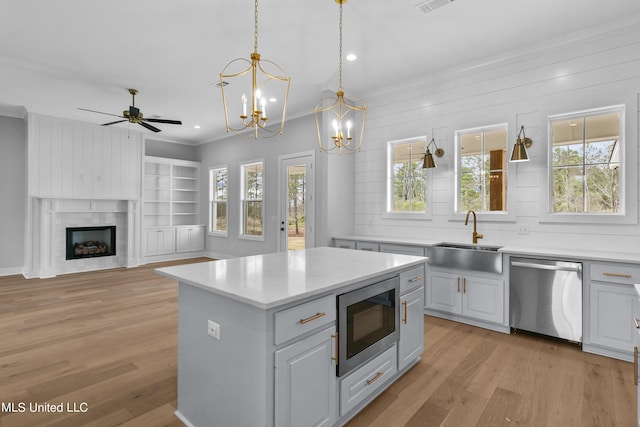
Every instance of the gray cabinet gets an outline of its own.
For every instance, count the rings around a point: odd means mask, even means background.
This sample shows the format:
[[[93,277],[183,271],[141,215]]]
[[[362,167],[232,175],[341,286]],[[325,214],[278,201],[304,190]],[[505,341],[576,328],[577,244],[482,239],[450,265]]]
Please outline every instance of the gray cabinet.
[[[483,275],[469,274],[465,271],[442,271],[435,269],[431,269],[428,274],[427,283],[425,290],[425,308],[481,321],[499,324],[504,323],[504,283],[500,275]]]
[[[337,415],[336,404],[337,400],[336,373],[334,338],[336,332],[335,325],[275,352],[275,425],[279,427],[328,426],[334,425]]]
[[[417,358],[424,352],[424,313],[423,309],[424,305],[423,300],[424,292],[423,285],[400,296],[401,304],[401,311],[400,334],[398,353],[399,354],[398,361],[400,371],[411,364]]]
[[[632,266],[595,263],[591,264],[589,298],[589,338],[586,350],[590,351],[595,350],[589,345],[595,345],[602,348],[594,352],[632,361],[633,349],[637,344],[638,340],[634,318],[636,322],[640,316],[640,305],[632,283],[640,283],[640,268]]]

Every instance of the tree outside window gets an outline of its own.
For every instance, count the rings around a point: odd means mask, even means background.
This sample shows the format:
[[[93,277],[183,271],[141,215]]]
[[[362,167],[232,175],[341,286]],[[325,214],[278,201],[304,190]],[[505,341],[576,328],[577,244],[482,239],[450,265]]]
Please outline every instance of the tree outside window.
[[[426,188],[425,175],[422,166],[424,156],[426,149],[426,136],[404,140],[389,142],[389,167],[388,178],[390,182],[388,186],[388,212],[399,213],[426,213]]]
[[[506,160],[507,152],[507,125],[498,125],[455,132],[458,143],[458,187],[457,212],[464,212],[471,210],[478,212],[507,212],[507,164]]]
[[[553,143],[551,169],[552,213],[618,213],[621,209],[621,172],[622,167],[620,155],[622,149],[621,132],[621,109],[619,108],[596,110],[589,113],[555,117],[550,120]]]
[[[242,234],[248,236],[262,236],[264,219],[263,216],[263,162],[242,165],[243,192],[241,196],[242,200]]]
[[[209,232],[225,234],[227,233],[227,200],[228,178],[228,171],[226,167],[219,168],[214,168],[209,170],[210,192],[210,211]]]

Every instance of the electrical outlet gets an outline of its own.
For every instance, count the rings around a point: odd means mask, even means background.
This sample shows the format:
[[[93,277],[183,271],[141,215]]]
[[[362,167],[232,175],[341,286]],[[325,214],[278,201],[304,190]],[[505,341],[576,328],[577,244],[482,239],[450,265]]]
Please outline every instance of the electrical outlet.
[[[210,320],[208,322],[208,334],[213,337],[219,340],[220,340],[220,332],[221,326],[217,323]]]
[[[521,235],[528,235],[529,233],[529,224],[523,223],[519,223],[518,226],[518,231],[517,233]]]

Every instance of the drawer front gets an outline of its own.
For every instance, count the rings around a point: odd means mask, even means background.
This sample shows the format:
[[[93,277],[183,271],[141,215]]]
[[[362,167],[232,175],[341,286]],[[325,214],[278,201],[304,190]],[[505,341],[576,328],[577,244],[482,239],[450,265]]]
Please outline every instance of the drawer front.
[[[356,242],[356,250],[375,251],[375,252],[379,251],[379,244],[375,242]]]
[[[335,295],[330,295],[275,313],[275,326],[274,330],[275,340],[275,346],[284,342],[332,322],[336,321],[336,299]]]
[[[340,381],[340,415],[343,416],[377,390],[385,384],[390,377],[397,373],[397,347],[394,343],[392,347],[370,361]]]
[[[334,239],[334,247],[339,248],[352,249],[356,249],[355,241],[350,240]]]
[[[380,252],[384,252],[389,253],[410,255],[421,256],[425,256],[425,251],[424,247],[403,245],[389,244],[384,244],[380,243]]]
[[[592,263],[590,270],[590,279],[592,280],[606,282],[632,285],[635,283],[640,283],[640,267],[632,266],[605,264],[600,264]]]
[[[404,293],[424,285],[425,281],[425,273],[424,266],[420,266],[404,272],[401,272],[399,276],[400,282],[400,294],[404,294]]]

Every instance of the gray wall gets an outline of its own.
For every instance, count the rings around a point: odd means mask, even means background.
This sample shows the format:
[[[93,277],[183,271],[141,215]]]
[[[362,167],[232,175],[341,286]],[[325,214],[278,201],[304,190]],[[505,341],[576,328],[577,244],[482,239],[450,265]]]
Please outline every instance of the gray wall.
[[[145,155],[158,157],[169,158],[192,161],[199,161],[198,150],[196,146],[182,144],[150,139],[145,139]]]
[[[0,205],[0,274],[21,274],[24,263],[25,231],[26,203],[26,125],[24,119],[0,116],[0,197],[2,201]]]
[[[332,235],[350,233],[353,229],[354,205],[353,197],[354,185],[354,155],[328,155],[319,152],[314,117],[311,115],[296,119],[289,119],[285,126],[283,135],[268,139],[255,139],[251,137],[236,136],[199,146],[199,155],[202,163],[201,170],[201,222],[206,223],[208,215],[208,171],[210,167],[227,165],[229,169],[228,237],[208,236],[206,242],[206,250],[216,256],[241,256],[273,252],[278,250],[279,229],[277,220],[278,212],[278,184],[279,156],[290,154],[315,151],[316,186],[315,239],[315,246],[326,246],[330,244]],[[261,159],[265,159],[265,241],[256,241],[239,239],[240,163]]]

